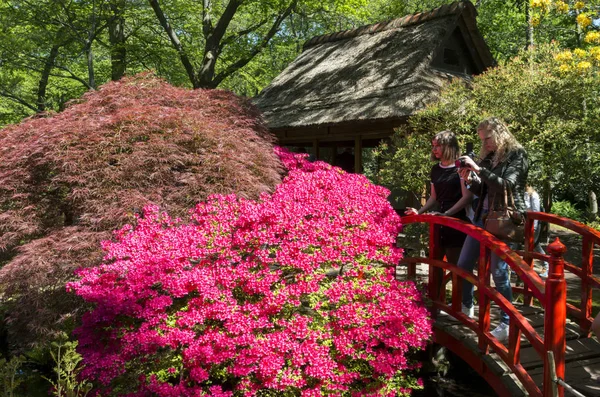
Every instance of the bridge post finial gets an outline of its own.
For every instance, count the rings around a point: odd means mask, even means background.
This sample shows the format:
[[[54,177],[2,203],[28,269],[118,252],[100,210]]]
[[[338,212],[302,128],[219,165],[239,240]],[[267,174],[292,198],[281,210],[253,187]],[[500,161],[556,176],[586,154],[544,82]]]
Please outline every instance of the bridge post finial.
[[[548,245],[548,250],[551,256],[549,274],[550,279],[552,275],[564,278],[564,261],[563,256],[567,249],[565,245],[557,237],[554,241]]]
[[[545,307],[544,332],[544,345],[546,352],[552,351],[554,356],[556,376],[564,380],[565,368],[566,330],[566,283],[564,275],[564,261],[563,256],[566,251],[566,246],[557,238],[548,247],[550,254],[550,271],[545,286],[544,309]],[[552,396],[553,382],[554,377],[551,371],[553,365],[550,365],[548,356],[544,356],[544,386],[543,395],[546,397]],[[564,397],[564,388],[558,384],[558,396]]]

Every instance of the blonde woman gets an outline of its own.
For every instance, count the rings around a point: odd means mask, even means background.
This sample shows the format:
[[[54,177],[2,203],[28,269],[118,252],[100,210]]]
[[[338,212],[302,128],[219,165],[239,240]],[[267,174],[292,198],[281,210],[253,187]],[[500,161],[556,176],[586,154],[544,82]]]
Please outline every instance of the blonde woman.
[[[432,143],[431,160],[437,162],[430,171],[431,194],[425,205],[418,210],[409,207],[405,212],[406,216],[420,214],[437,209],[434,213],[453,217],[468,221],[464,208],[472,201],[472,194],[460,180],[455,163],[459,155],[459,148],[457,139],[454,133],[450,131],[442,131],[433,136]],[[466,235],[451,228],[441,226],[440,235],[441,254],[446,256],[448,262],[456,264]]]
[[[524,201],[524,194],[529,165],[527,153],[510,132],[507,126],[500,119],[493,117],[482,121],[478,126],[477,131],[482,144],[480,156],[483,160],[478,164],[470,158],[465,156],[460,158],[466,164],[459,169],[459,173],[471,192],[480,197],[474,217],[473,222],[476,226],[484,227],[484,217],[492,203],[496,206],[503,204],[504,186],[509,187],[514,198],[516,208],[524,214],[527,210]],[[491,271],[496,290],[510,302],[512,298],[512,291],[508,264],[492,253],[491,258]],[[469,272],[473,271],[479,255],[479,242],[468,235],[462,248],[458,262],[458,266]],[[470,317],[474,317],[473,294],[473,285],[465,280],[463,284],[462,310]],[[490,333],[501,342],[508,340],[509,328],[509,316],[502,311],[500,324]]]

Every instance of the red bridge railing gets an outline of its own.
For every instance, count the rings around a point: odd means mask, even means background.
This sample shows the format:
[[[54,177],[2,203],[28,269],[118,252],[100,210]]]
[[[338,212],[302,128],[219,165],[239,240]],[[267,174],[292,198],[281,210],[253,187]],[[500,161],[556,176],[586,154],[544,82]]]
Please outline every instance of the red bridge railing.
[[[577,277],[568,283],[576,283],[580,288],[581,294],[578,302],[567,302],[567,312],[569,316],[575,318],[579,321],[580,329],[583,334],[589,334],[592,322],[592,290],[600,290],[600,277],[594,276],[593,271],[593,252],[594,246],[600,246],[600,232],[576,221],[541,212],[528,212],[528,218],[526,224],[525,250],[517,251],[531,267],[534,258],[548,261],[550,255],[542,255],[533,251],[534,246],[533,235],[534,220],[560,226],[578,234],[582,240],[581,262],[578,267],[576,263],[564,262],[564,269]],[[526,294],[525,304],[531,304],[531,297],[526,288],[514,290]]]
[[[593,246],[600,243],[600,233],[578,222],[544,213],[529,212],[525,228],[524,250],[516,251],[484,230],[471,224],[449,217],[434,215],[418,215],[402,217],[403,224],[429,223],[429,253],[427,257],[404,257],[402,264],[406,266],[408,277],[415,276],[417,263],[429,264],[428,295],[432,302],[434,317],[438,310],[442,310],[459,320],[477,335],[478,347],[483,356],[492,349],[517,377],[530,396],[552,396],[552,374],[547,352],[551,350],[554,354],[556,373],[559,379],[564,379],[565,370],[566,324],[567,309],[580,320],[579,324],[584,333],[589,334],[591,323],[591,300],[593,288],[600,288],[599,280],[592,273]],[[545,321],[543,339],[519,311],[490,285],[490,256],[492,252],[504,260],[523,282],[523,287],[513,288],[514,292],[524,293],[526,305],[530,305],[533,297],[537,299],[544,310]],[[452,227],[480,241],[480,251],[477,276],[443,260],[439,246],[439,232],[441,226]],[[549,255],[533,253],[533,220],[538,220],[562,226],[583,236],[582,266],[578,267],[570,263],[565,263],[563,258],[566,248],[558,239],[548,246]],[[542,391],[521,364],[520,356],[522,336],[528,341],[544,363],[544,386]],[[494,302],[510,316],[509,338],[507,347],[490,334],[490,302]],[[477,322],[461,312],[462,279],[468,280],[477,288],[479,313]],[[579,277],[582,288],[581,301],[578,307],[567,303],[565,269]],[[546,259],[550,264],[549,278],[544,282],[533,269],[533,258]],[[498,392],[504,388],[499,379],[484,371],[479,371]],[[466,354],[463,348],[463,357],[475,370],[483,364],[479,356]],[[446,302],[446,285],[450,281],[452,286],[451,303]],[[460,346],[448,346],[456,341],[450,338],[443,343],[453,351],[460,350]],[[559,385],[557,395],[564,396],[564,389]],[[443,268],[443,272],[431,270]]]

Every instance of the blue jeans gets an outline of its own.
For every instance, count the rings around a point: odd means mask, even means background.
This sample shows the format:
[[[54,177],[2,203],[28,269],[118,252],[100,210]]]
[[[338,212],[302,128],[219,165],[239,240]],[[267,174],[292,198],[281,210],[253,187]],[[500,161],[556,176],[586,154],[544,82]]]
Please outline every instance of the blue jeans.
[[[510,278],[509,267],[507,263],[491,252],[491,274],[495,284],[496,290],[510,302],[512,302],[512,288],[510,282]],[[472,273],[479,257],[480,245],[479,241],[468,235],[461,250],[459,259],[457,264],[459,268]],[[473,306],[473,297],[474,285],[463,279],[462,300],[462,304],[469,308]],[[509,317],[503,310],[501,313],[501,321],[507,325],[509,322]],[[473,224],[479,227],[483,227],[483,221],[479,220]],[[513,245],[509,244],[513,249]]]

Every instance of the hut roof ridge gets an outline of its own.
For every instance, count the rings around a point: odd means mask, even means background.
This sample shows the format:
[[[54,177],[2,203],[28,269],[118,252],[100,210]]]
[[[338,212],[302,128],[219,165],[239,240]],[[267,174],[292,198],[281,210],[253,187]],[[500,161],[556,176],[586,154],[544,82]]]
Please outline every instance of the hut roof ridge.
[[[343,40],[356,37],[367,34],[382,32],[387,30],[400,28],[418,24],[435,19],[451,15],[457,15],[463,12],[464,8],[470,6],[476,15],[476,9],[471,2],[467,0],[463,0],[443,5],[427,12],[422,12],[411,14],[391,20],[363,26],[353,29],[316,36],[308,40],[303,46],[303,50],[318,44]]]

